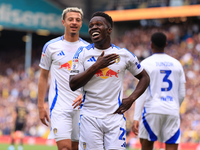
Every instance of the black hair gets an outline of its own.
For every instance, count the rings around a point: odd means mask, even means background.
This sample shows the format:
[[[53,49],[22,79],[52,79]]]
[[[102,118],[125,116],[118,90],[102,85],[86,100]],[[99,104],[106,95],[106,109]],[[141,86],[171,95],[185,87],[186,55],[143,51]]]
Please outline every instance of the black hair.
[[[167,38],[165,34],[161,32],[158,32],[154,33],[151,37],[151,42],[156,46],[159,48],[164,48],[166,44]]]
[[[103,12],[97,11],[99,12],[95,12],[92,16],[92,18],[96,16],[99,16],[104,17],[110,24],[112,29],[113,25],[113,21],[111,17],[107,14]]]

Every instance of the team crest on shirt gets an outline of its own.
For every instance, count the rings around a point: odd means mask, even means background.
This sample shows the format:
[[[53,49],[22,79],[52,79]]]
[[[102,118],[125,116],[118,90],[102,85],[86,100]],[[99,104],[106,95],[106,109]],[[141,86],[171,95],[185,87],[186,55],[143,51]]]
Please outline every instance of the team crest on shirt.
[[[77,59],[73,59],[73,64],[72,68],[73,70],[77,69],[79,64],[79,60]]]
[[[118,64],[120,60],[120,56],[117,57],[119,58],[115,59],[116,64],[117,62]]]
[[[57,128],[54,128],[53,131],[55,135],[57,132]]]
[[[83,142],[83,146],[84,150],[86,149],[86,144],[87,143]]]

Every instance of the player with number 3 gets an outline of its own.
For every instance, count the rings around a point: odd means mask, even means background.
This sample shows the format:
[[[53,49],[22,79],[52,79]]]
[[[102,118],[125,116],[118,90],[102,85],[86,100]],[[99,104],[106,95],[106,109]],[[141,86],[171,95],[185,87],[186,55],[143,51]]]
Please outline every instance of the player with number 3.
[[[150,77],[150,84],[146,91],[136,100],[134,119],[133,126],[133,131],[137,136],[139,132],[140,141],[142,145],[142,150],[153,150],[154,141],[158,140],[162,142],[166,143],[166,150],[178,150],[178,144],[180,141],[180,127],[179,108],[185,96],[185,77],[184,73],[183,68],[179,61],[164,53],[164,49],[167,45],[166,42],[167,38],[162,32],[156,32],[151,37],[151,46],[153,53],[153,55],[147,58],[140,63],[146,70]],[[142,114],[142,118],[139,125],[139,119]],[[142,112],[142,106],[143,108],[143,115]]]

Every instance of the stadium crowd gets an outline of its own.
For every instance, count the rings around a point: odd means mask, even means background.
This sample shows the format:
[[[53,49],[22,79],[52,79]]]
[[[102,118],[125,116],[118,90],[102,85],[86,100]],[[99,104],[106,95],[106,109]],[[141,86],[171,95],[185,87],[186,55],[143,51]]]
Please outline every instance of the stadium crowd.
[[[196,143],[200,141],[200,65],[200,30],[198,25],[194,24],[190,25],[186,24],[174,25],[158,27],[142,27],[136,28],[130,31],[126,31],[124,35],[116,38],[111,42],[120,47],[125,47],[136,55],[141,62],[145,58],[151,55],[150,40],[151,35],[156,31],[161,31],[165,33],[168,39],[168,45],[166,48],[166,53],[179,60],[183,65],[186,77],[186,97],[180,109],[181,117],[181,142],[185,143],[189,142]],[[28,110],[27,124],[25,130],[25,135],[30,136],[38,136],[46,138],[50,129],[41,124],[38,116],[37,103],[37,88],[40,68],[38,67],[40,57],[34,57],[32,67],[28,69],[28,74],[25,73],[23,69],[24,64],[24,55],[19,54],[20,50],[15,50],[8,55],[6,52],[0,52],[1,61],[0,70],[1,70],[0,75],[0,135],[8,135],[12,126],[12,114],[15,109],[16,102],[19,98],[24,100]],[[127,72],[124,81],[124,97],[127,97],[135,88],[137,81],[129,72]],[[126,113],[127,123],[127,134],[130,135],[134,111],[134,104]],[[46,103],[46,108],[48,108],[48,104]],[[39,52],[41,53],[42,47]]]

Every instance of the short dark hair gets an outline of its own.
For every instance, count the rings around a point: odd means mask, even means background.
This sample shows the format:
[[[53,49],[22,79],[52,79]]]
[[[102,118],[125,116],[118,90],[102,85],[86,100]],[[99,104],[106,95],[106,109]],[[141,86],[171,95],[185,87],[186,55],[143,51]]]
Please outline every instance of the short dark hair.
[[[151,42],[155,45],[160,48],[164,48],[166,44],[167,38],[165,34],[161,32],[158,32],[154,33],[151,37]]]
[[[104,17],[110,24],[112,29],[113,25],[113,21],[111,17],[107,14],[103,12],[97,11],[99,12],[95,12],[92,16],[92,18],[96,16],[99,16]]]

